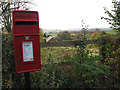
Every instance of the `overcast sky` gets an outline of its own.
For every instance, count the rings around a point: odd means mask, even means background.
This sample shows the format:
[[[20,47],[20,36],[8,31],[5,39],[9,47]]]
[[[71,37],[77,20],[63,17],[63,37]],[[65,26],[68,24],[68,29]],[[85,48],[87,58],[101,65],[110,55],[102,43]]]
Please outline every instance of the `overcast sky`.
[[[101,20],[100,16],[106,16],[103,8],[104,6],[108,8],[108,10],[111,10],[112,8],[112,0],[33,0],[34,4],[36,4],[35,6],[30,9],[33,10],[40,12],[39,13],[39,19],[40,27],[43,29],[59,29],[64,30],[73,29],[77,29],[82,28],[81,25],[81,20],[83,19],[86,24],[89,25],[89,28],[103,28],[110,27],[110,26],[105,20]]]

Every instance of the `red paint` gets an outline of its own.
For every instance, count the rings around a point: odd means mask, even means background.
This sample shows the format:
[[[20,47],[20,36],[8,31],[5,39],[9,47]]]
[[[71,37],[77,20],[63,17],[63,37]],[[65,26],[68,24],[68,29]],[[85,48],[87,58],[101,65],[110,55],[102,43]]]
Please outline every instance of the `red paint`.
[[[39,27],[39,23],[38,12],[36,11],[13,11],[13,33],[14,49],[15,53],[16,65],[16,72],[19,73],[34,71],[42,69],[41,68],[40,53],[40,40]],[[33,61],[28,61],[24,62],[23,59],[23,50],[22,43],[26,41],[32,41],[33,49]],[[24,37],[29,36],[29,39],[25,40],[27,39]]]

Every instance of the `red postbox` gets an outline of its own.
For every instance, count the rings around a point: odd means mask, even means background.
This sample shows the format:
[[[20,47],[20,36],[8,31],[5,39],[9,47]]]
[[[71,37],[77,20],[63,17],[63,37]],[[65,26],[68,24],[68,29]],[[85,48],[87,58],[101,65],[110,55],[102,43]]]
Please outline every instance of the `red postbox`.
[[[39,70],[41,69],[40,52],[40,42],[39,25],[39,21],[38,12],[36,11],[13,11],[13,35],[14,47],[16,63],[16,72],[19,73],[34,71]]]

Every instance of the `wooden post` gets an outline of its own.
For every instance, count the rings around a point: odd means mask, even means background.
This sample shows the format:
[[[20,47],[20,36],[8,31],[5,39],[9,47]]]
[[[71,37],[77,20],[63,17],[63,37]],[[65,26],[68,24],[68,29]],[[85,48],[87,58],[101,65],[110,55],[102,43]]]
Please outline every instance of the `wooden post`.
[[[29,72],[25,72],[24,74],[25,78],[25,88],[28,89],[29,87],[29,90],[30,90],[30,73]]]

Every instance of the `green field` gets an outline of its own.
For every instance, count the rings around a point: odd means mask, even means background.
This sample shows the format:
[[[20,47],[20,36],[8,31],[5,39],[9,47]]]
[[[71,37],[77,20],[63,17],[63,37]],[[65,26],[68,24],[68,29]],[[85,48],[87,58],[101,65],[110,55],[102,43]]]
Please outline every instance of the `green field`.
[[[41,48],[41,56],[42,64],[46,64],[50,62],[53,63],[64,62],[65,60],[65,58],[70,57],[68,56],[72,57],[72,55],[76,53],[76,51],[74,47],[44,47],[46,48]]]
[[[63,62],[67,61],[67,59],[72,58],[74,54],[78,53],[77,52],[77,48],[73,47],[42,47],[41,50],[41,56],[42,64],[46,64],[50,62],[52,63],[56,63]],[[95,56],[99,55],[99,50],[96,48],[90,48],[90,45],[88,45],[87,50],[89,50],[89,56]]]
[[[116,35],[117,33],[114,31],[112,30],[110,31],[104,31],[108,34]]]
[[[46,35],[50,35],[54,38],[56,38],[58,35],[58,33],[54,33],[56,34],[48,34]],[[73,37],[74,36],[78,35],[78,33],[71,33],[70,35]],[[87,35],[88,39],[91,35],[89,32]]]

